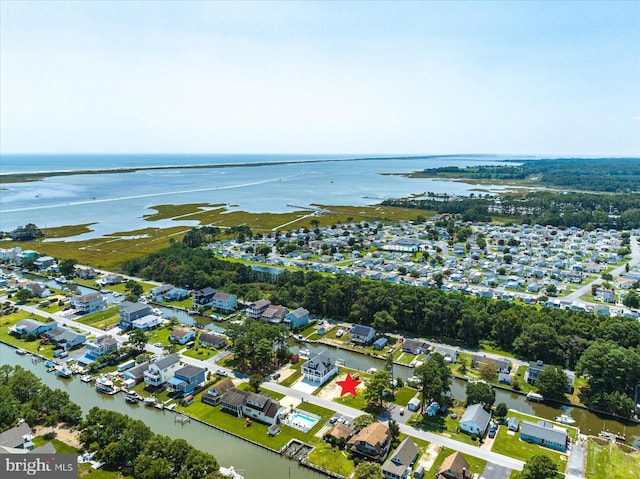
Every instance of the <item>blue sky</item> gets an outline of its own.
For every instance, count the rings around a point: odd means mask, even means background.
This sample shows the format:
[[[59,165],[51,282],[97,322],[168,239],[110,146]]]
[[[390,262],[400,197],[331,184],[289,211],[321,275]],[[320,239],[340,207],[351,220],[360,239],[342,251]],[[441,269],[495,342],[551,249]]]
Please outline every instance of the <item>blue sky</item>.
[[[416,2],[124,2],[44,2],[3,0],[0,4],[0,152],[7,152],[369,153],[414,154],[485,153],[556,155],[640,155],[640,2]]]

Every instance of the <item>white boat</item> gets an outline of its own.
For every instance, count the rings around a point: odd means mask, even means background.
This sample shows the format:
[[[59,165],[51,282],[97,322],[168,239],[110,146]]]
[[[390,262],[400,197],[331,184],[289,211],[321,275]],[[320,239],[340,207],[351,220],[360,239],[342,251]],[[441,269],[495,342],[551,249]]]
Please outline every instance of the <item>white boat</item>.
[[[63,366],[56,366],[55,369],[55,375],[59,377],[68,378],[72,377],[72,371],[65,365],[61,365]]]
[[[576,422],[574,419],[567,415],[562,415],[555,417],[554,420],[559,423],[567,425],[571,425],[575,423]]]
[[[144,405],[147,406],[154,406],[157,402],[157,398],[156,400],[155,396],[148,396],[150,397],[145,397],[143,400]]]
[[[114,385],[113,381],[112,381],[105,376],[99,376],[96,380],[96,391],[107,394],[116,394],[117,390]]]
[[[133,391],[127,391],[125,395],[125,400],[128,402],[132,403],[136,403],[141,400],[142,400],[142,396],[140,396],[137,392]]]
[[[219,472],[222,476],[229,477],[233,479],[244,479],[244,477],[235,471],[234,467],[232,466],[226,467],[220,466],[219,468]]]
[[[66,284],[67,282],[67,280],[65,276],[62,276],[55,278],[55,281],[60,284]]]
[[[544,397],[540,394],[532,392],[528,392],[526,396],[527,400],[534,401],[542,402],[544,399]]]
[[[23,349],[17,349],[15,350],[16,354],[21,355],[26,355],[27,353],[27,351]]]
[[[82,382],[89,383],[94,380],[93,376],[92,376],[89,374],[85,374],[81,376],[80,379]]]

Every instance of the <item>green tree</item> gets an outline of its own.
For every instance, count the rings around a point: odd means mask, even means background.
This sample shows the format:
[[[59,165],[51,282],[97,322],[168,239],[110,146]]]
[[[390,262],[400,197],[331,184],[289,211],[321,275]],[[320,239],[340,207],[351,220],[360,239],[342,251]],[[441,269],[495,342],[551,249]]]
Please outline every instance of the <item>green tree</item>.
[[[421,411],[424,411],[425,407],[432,401],[443,403],[443,398],[450,391],[451,377],[451,372],[443,357],[438,353],[434,353],[422,364],[414,369],[415,377],[418,377],[420,385],[421,401]]]
[[[625,306],[635,309],[640,308],[640,295],[634,290],[630,290],[624,297],[622,301]]]
[[[506,403],[502,402],[496,406],[495,411],[495,416],[499,418],[503,418],[507,416],[508,412],[508,409]]]
[[[375,416],[371,414],[364,414],[359,416],[358,416],[353,419],[353,424],[355,431],[359,431],[368,426],[372,424],[377,420]]]
[[[400,427],[398,422],[394,419],[390,419],[388,425],[390,434],[394,440],[398,438],[400,434]]]
[[[21,288],[16,292],[15,297],[17,302],[20,303],[25,303],[30,299],[33,297],[33,293],[28,289],[24,288]]]
[[[142,285],[132,279],[129,279],[125,284],[125,291],[129,292],[131,294],[138,296],[138,297],[142,295],[144,291]]]
[[[148,334],[141,329],[136,328],[131,331],[128,336],[128,342],[131,343],[136,350],[140,351],[144,350],[146,345],[148,341]]]
[[[550,366],[543,370],[539,375],[536,381],[536,385],[540,394],[542,394],[545,398],[556,399],[562,399],[567,390],[567,375],[560,366]]]
[[[478,370],[481,377],[483,380],[491,382],[497,379],[497,367],[493,360],[488,360],[482,363],[478,366]]]
[[[261,374],[255,373],[249,377],[249,383],[256,392],[258,392],[259,388],[262,383],[264,379],[264,378]]]
[[[361,461],[355,468],[352,477],[354,479],[384,479],[384,477],[381,465],[377,463],[365,461]]]
[[[495,401],[495,392],[488,384],[477,382],[479,383],[468,383],[466,389],[466,406],[481,403],[486,410],[490,410]]]
[[[397,327],[397,322],[389,312],[385,310],[383,310],[375,313],[373,317],[373,322],[372,326],[378,330],[392,330]]]
[[[520,479],[557,479],[561,477],[557,469],[557,465],[547,455],[535,455],[526,462],[522,471],[520,474]]]
[[[389,387],[390,378],[388,372],[384,370],[377,370],[366,384],[365,388],[364,396],[368,403],[382,408],[383,404],[384,391]]]
[[[63,276],[71,276],[74,274],[76,261],[75,259],[64,259],[59,262],[59,263],[58,267],[60,272]]]

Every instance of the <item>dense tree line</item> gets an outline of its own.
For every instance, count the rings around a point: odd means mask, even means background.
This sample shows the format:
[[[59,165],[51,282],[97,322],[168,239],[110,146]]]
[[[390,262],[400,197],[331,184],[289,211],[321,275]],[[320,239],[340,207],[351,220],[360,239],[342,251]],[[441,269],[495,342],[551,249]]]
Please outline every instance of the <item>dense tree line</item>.
[[[19,366],[1,365],[0,370],[0,432],[15,426],[18,418],[23,418],[32,427],[37,425],[54,426],[63,421],[71,426],[79,424],[82,418],[82,412],[79,406],[70,400],[68,393],[59,389],[53,389],[46,385],[34,374]]]
[[[536,183],[546,186],[559,187],[579,190],[626,193],[638,192],[640,181],[640,163],[637,158],[601,158],[595,159],[573,158],[558,159],[518,160],[519,165],[498,165],[476,166],[464,168],[448,167],[425,169],[422,173],[432,176],[459,177],[486,180],[521,180],[535,178]]]
[[[142,420],[135,420],[118,412],[101,409],[94,407],[89,411],[83,424],[80,439],[85,449],[96,452],[96,456],[99,460],[104,461],[107,468],[115,469],[132,466],[134,479],[199,479],[209,477],[219,477],[215,474],[219,467],[215,457],[195,448],[182,439],[173,440],[166,436],[154,434]]]
[[[428,210],[457,215],[462,221],[485,222],[491,221],[492,216],[510,218],[516,223],[539,224],[561,227],[576,227],[588,230],[598,228],[622,230],[640,227],[640,194],[601,194],[569,192],[538,191],[524,194],[516,193],[501,194],[494,197],[465,197],[406,199],[391,199],[383,201],[384,205]]]

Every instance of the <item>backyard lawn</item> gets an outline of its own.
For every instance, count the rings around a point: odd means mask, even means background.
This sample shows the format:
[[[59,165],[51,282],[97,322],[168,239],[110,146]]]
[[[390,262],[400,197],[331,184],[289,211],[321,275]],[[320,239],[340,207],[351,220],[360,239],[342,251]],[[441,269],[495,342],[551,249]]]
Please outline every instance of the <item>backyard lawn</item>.
[[[640,452],[628,450],[625,452],[626,446],[615,445],[607,441],[602,441],[595,438],[589,438],[588,445],[587,454],[586,477],[590,479],[601,479],[628,478],[637,477],[640,466]]]
[[[120,307],[114,307],[82,316],[76,319],[76,322],[97,328],[106,330],[120,321]]]

